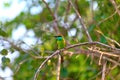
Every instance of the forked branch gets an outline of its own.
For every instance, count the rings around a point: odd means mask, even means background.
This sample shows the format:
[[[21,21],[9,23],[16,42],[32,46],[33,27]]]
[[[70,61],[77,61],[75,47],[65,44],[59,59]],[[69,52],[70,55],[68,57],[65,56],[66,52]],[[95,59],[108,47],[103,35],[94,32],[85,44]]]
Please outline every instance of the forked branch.
[[[107,48],[111,50],[115,50],[120,52],[120,49],[111,47],[111,46],[98,42],[83,42],[85,43],[80,43],[68,46],[62,49],[55,51],[52,55],[48,56],[48,58],[44,60],[37,70],[34,76],[34,80],[37,80],[38,75],[41,70],[48,60],[50,60],[53,56],[57,55],[66,50],[76,47],[88,45],[86,46],[92,46],[97,45]],[[103,57],[103,58],[116,63],[113,59],[112,61],[111,59],[104,56]],[[91,53],[90,51],[89,53]],[[92,50],[92,52],[93,52],[93,51]],[[98,52],[97,51],[97,53],[98,53]],[[103,54],[104,54],[104,53],[103,52]]]

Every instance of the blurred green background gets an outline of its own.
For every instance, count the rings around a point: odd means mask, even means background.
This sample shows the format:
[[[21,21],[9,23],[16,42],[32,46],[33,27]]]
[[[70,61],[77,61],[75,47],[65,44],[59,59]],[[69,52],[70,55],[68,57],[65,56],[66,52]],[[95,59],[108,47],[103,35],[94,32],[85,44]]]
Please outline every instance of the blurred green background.
[[[53,15],[56,11],[57,25],[57,27],[60,32],[64,37],[67,42],[71,44],[75,44],[85,42],[89,41],[88,40],[83,29],[81,24],[79,21],[78,17],[72,7],[68,1],[69,0],[45,0],[47,4],[51,10],[53,14],[52,16],[48,8],[42,0],[6,0],[1,4],[0,19],[0,56],[1,60],[0,62],[1,72],[0,76],[4,78],[6,80],[33,80],[35,73],[40,65],[45,59],[43,58],[36,58],[35,56],[39,57],[40,56],[48,56],[54,52],[57,48],[56,40],[55,40],[54,36],[58,35],[57,34],[55,27]],[[115,12],[115,10],[113,6],[109,0],[72,0],[81,16],[84,21],[93,40],[94,41],[96,41],[104,43],[119,48],[119,46],[117,46],[107,40],[104,36],[99,34],[96,30],[101,31],[104,35],[113,39],[120,43],[120,19],[119,15]],[[98,65],[98,57],[94,57],[92,65],[91,62],[91,57],[86,57],[88,56],[84,54],[80,54],[78,55],[74,55],[70,56],[68,55],[64,55],[64,61],[62,65],[61,66],[61,77],[60,75],[61,80],[101,80],[101,77],[102,65]],[[48,61],[46,65],[39,74],[38,79],[36,80],[56,80],[57,57],[53,57],[52,59]],[[107,72],[106,75],[105,80],[118,80],[120,79],[119,66]],[[5,68],[9,68],[11,72],[9,75],[5,76],[3,72],[7,69]],[[115,65],[109,62],[108,61],[107,66],[109,69]],[[106,20],[105,19],[111,15],[114,14],[113,16]],[[72,49],[70,50],[76,54],[76,50]],[[58,1],[58,7],[56,5],[56,1]],[[115,3],[117,3],[118,7],[119,5],[119,1]],[[85,50],[87,48],[81,47]]]

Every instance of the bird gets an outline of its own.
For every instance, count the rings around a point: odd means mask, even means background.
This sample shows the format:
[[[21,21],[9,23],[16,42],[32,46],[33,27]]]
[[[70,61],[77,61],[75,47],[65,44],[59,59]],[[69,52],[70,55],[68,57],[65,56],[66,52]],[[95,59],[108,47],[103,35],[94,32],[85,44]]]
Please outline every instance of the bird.
[[[64,37],[61,35],[57,35],[59,36],[55,36],[57,43],[57,45],[58,49],[62,49],[65,48],[65,43],[66,45]],[[60,54],[61,60],[62,65],[64,61],[64,58],[62,54]]]
[[[65,48],[65,40],[63,36],[61,35],[57,35],[59,36],[55,36],[57,43],[58,50],[59,49]]]

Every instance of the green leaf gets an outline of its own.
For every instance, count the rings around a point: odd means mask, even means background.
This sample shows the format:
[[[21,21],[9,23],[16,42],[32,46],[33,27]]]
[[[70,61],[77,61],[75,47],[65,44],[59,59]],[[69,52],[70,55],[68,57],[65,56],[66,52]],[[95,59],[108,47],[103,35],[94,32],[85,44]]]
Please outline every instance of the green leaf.
[[[106,38],[103,36],[100,37],[100,42],[105,43],[107,42]]]
[[[61,68],[60,74],[61,72],[61,77],[67,77],[68,76],[68,72],[66,68]]]
[[[2,63],[4,63],[6,58],[4,57],[2,57]]]
[[[0,28],[0,36],[6,37],[7,35],[7,33]]]
[[[120,0],[116,0],[117,3],[120,3]]]
[[[4,55],[2,58],[2,63],[5,64],[6,64],[10,63],[10,59],[5,57]]]
[[[5,7],[10,7],[10,3],[6,2],[4,4]]]
[[[93,25],[90,25],[90,27],[88,29],[89,32],[93,31],[95,27],[94,23]]]
[[[8,53],[7,49],[3,49],[1,52],[2,55],[7,55]]]

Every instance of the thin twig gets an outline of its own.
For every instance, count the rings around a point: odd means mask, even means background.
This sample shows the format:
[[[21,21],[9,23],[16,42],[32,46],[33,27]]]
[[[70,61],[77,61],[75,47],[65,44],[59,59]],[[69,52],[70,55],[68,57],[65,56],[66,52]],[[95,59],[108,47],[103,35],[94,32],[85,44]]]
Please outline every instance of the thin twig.
[[[99,45],[103,47],[105,47],[109,49],[120,51],[120,49],[118,48],[114,48],[106,44],[98,42],[83,42],[85,43],[80,43],[68,46],[68,47],[65,48],[68,49],[79,46],[86,45],[93,45],[91,46],[95,45]]]
[[[0,40],[3,40],[8,42],[13,48],[17,50],[28,54],[32,57],[33,57],[35,56],[27,52],[27,50],[25,50],[20,47],[16,45],[11,41],[6,38],[2,38],[4,37],[0,38]]]
[[[120,44],[115,40],[109,37],[108,37],[104,34],[102,34],[104,33],[98,30],[96,30],[97,32],[103,36],[108,40],[114,43],[120,47]]]
[[[116,10],[115,12],[111,14],[111,15],[104,19],[98,22],[97,26],[98,26],[102,23],[113,17],[117,12]],[[119,9],[120,8],[120,4],[117,8]]]
[[[111,68],[109,69],[111,70],[115,69],[118,65],[116,64]],[[120,58],[119,56],[118,62],[120,62]]]
[[[104,62],[103,66],[102,75],[102,79],[100,80],[105,80],[105,76],[106,68],[106,62]]]
[[[2,37],[1,39],[0,37],[0,40],[3,40],[9,43],[14,49],[25,53],[30,55],[32,58],[39,59],[47,58],[49,56],[36,56],[30,53],[29,54],[29,50],[25,50],[20,47],[16,45],[11,41],[7,39]],[[34,52],[34,50],[31,51],[34,53],[38,54],[40,53]]]
[[[66,4],[66,9],[64,22],[65,24],[67,21],[68,15],[70,11],[71,6],[70,5],[69,0],[67,6]]]
[[[44,60],[37,70],[34,76],[34,80],[37,80],[37,77],[39,73],[40,72],[42,67],[44,66],[46,62],[54,56],[58,54],[59,54],[59,53],[72,48],[80,46],[87,45],[93,46],[97,44],[101,45],[101,46],[105,47],[116,50],[120,51],[120,49],[111,47],[111,46],[98,42],[83,42],[85,43],[81,43],[68,46],[62,49],[56,51],[46,59]],[[111,59],[104,56],[103,58],[108,60],[109,61],[116,63],[118,66],[119,64],[117,62]]]
[[[114,60],[107,57],[103,56],[103,59],[107,59],[106,60],[111,62],[115,64],[120,66],[120,63]]]
[[[105,55],[117,57],[119,58],[120,56],[115,54],[113,54],[110,52],[105,52],[98,50],[92,50],[95,52],[101,53],[101,58],[103,54]]]
[[[94,12],[93,7],[94,9],[94,3],[93,2],[95,1],[91,0],[90,1],[90,6],[91,14],[92,22],[94,17]]]
[[[80,12],[78,10],[72,2],[71,0],[69,0],[69,1],[71,5],[75,11],[82,26],[83,30],[84,30],[86,35],[87,35],[87,38],[89,42],[92,42],[92,39],[90,35],[84,22],[82,19]],[[93,60],[93,56],[91,55],[92,60]]]
[[[58,54],[58,59],[57,72],[57,79],[55,80],[60,80],[60,75],[61,63],[61,56],[62,55]]]
[[[109,19],[113,17],[117,12],[116,11],[108,17],[98,22],[97,26]]]
[[[103,72],[101,71],[96,74],[96,75],[89,79],[87,80],[93,80],[99,75]]]
[[[93,55],[97,57],[100,57],[100,53],[98,52],[94,52],[90,50],[87,50],[79,49],[79,51],[75,52],[74,55],[77,54],[82,54],[80,53],[85,54],[94,53]],[[102,59],[104,59],[117,65],[120,66],[120,63],[108,57],[104,56],[103,57]],[[93,54],[89,54],[91,55]]]
[[[0,80],[2,79],[3,80],[6,78],[12,77],[16,75],[20,68],[22,64],[23,64],[28,60],[30,59],[26,59],[20,62],[15,70],[14,74],[12,74],[9,76],[4,77],[0,77]]]
[[[55,18],[57,18],[57,14],[59,3],[60,0],[56,0],[55,6],[54,13]]]
[[[101,65],[101,62],[103,54],[102,52],[99,59],[99,65]]]
[[[79,18],[78,18],[86,34],[89,42],[92,42],[92,39],[87,29],[86,25],[85,25],[83,20],[82,19],[81,15],[80,14],[73,3],[72,2],[71,0],[69,0],[69,1],[71,5],[75,11],[76,13]]]
[[[45,0],[42,0],[46,6],[54,20],[56,19],[52,11],[48,5]]]
[[[117,6],[116,2],[114,0],[110,0],[110,1],[114,7],[120,17],[120,11]]]
[[[37,50],[32,49],[32,47],[25,42],[23,40],[22,42],[29,47],[32,52],[34,52],[38,57],[39,55],[40,57],[39,52],[35,51]]]
[[[56,80],[60,80],[60,74],[61,62],[61,56],[62,55],[58,54],[58,61],[57,70],[56,75],[57,73]],[[54,10],[54,15],[57,21],[57,12],[59,4],[59,1],[61,0],[56,0],[55,9],[54,8],[55,12]],[[57,26],[57,22],[55,23],[54,21],[55,28]],[[57,34],[59,34],[58,32]]]
[[[14,75],[16,75],[20,68],[22,64],[23,64],[30,59],[25,59],[19,63],[14,73]]]
[[[48,9],[54,20],[53,23],[53,27],[56,33],[59,34],[60,34],[60,32],[57,26],[58,26],[56,17],[49,6],[48,5],[45,0],[42,0]]]
[[[49,59],[50,59],[54,56],[60,53],[61,51],[62,50],[58,50],[56,51],[46,59],[44,60],[37,70],[34,76],[34,80],[37,80],[38,75],[41,70],[41,69]]]

